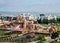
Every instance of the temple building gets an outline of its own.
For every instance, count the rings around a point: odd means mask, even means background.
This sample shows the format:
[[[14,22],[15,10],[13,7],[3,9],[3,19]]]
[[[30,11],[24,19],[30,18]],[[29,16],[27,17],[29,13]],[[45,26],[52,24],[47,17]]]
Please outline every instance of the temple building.
[[[13,20],[8,23],[10,24],[5,24],[5,29],[7,30],[11,30],[18,31],[23,33],[28,32],[33,32],[44,33],[48,33],[49,35],[50,31],[51,30],[53,30],[51,29],[55,30],[55,27],[53,27],[49,28],[49,29],[37,23],[35,25],[33,20],[27,20],[22,17],[23,16],[18,15],[15,21]],[[54,30],[53,32],[55,32]]]

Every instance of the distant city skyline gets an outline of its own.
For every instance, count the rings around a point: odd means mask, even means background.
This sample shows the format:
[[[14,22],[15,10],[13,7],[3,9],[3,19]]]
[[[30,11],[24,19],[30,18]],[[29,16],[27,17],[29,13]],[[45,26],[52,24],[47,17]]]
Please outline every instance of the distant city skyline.
[[[14,12],[12,11],[23,12],[39,12],[48,13],[46,12],[55,13],[59,13],[60,11],[60,0],[0,0],[0,11],[9,11]]]

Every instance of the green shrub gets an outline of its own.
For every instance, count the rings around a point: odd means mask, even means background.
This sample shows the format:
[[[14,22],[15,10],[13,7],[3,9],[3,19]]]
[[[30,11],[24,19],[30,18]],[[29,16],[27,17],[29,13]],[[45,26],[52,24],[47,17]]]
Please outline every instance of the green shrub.
[[[59,36],[58,32],[55,32],[54,34],[53,32],[51,38],[54,39],[58,37],[59,37]]]
[[[56,43],[56,41],[52,41],[51,43]]]
[[[60,30],[58,30],[57,33],[60,34]]]
[[[39,35],[37,39],[37,40],[44,41],[46,40],[44,35]]]

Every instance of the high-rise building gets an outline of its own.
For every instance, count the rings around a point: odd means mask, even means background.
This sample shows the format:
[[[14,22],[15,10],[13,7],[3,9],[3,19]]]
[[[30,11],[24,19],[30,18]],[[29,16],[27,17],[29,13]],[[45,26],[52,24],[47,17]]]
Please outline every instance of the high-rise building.
[[[34,20],[33,14],[32,16],[30,13],[26,14],[25,13],[20,15],[22,16],[22,17],[27,20]]]

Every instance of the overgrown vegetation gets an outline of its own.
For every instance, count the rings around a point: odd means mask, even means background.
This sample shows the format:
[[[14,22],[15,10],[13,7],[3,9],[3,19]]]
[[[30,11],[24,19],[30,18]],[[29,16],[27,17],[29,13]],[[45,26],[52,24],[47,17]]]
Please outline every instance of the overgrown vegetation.
[[[39,22],[37,23],[43,24],[54,23],[60,23],[60,18],[52,19],[49,20],[45,18],[43,19],[36,20]]]
[[[45,39],[46,40],[44,35],[39,35],[37,38],[38,42],[36,43],[44,43]]]
[[[58,37],[59,37],[59,33],[57,32],[54,33],[53,32],[51,38],[54,39]]]

